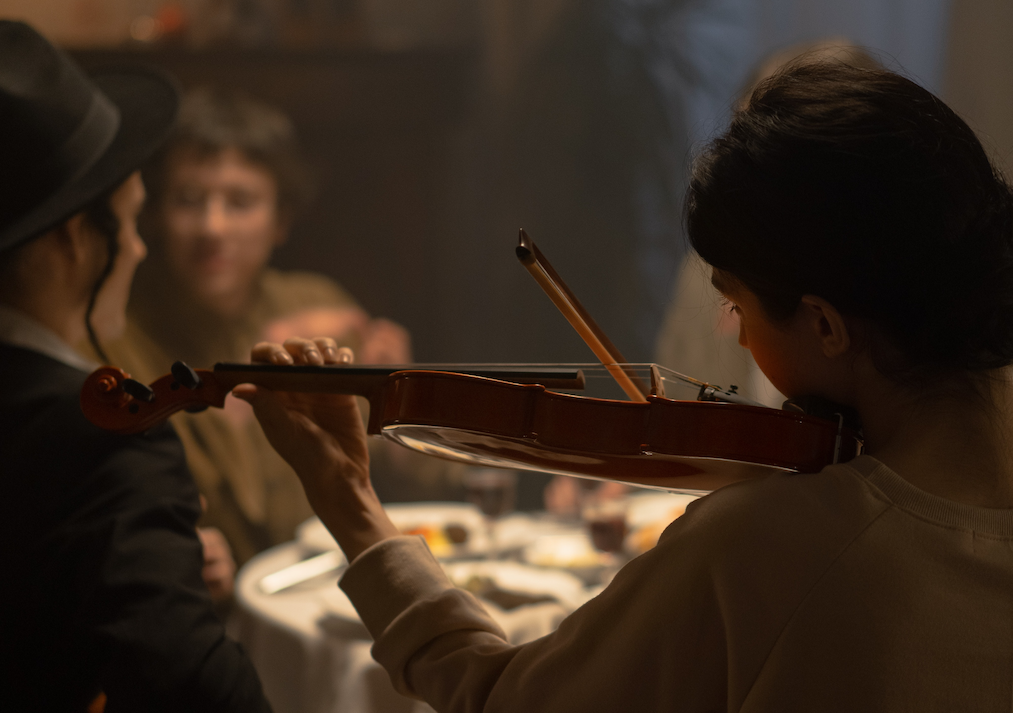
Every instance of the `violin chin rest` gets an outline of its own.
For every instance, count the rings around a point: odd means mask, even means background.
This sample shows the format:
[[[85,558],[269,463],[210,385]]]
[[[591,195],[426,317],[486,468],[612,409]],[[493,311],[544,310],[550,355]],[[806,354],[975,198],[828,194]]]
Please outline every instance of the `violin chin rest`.
[[[813,416],[837,423],[843,417],[843,425],[856,433],[861,433],[861,423],[858,413],[851,407],[842,405],[828,399],[816,396],[802,396],[786,400],[782,406],[782,410]]]

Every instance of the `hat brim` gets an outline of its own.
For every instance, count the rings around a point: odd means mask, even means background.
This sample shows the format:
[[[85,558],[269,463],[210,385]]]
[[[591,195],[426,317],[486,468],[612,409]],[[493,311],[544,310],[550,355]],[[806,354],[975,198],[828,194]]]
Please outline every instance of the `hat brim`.
[[[120,185],[152,155],[165,139],[175,120],[179,102],[179,93],[174,82],[167,76],[153,69],[137,67],[102,71],[92,75],[92,80],[120,112],[120,124],[116,135],[108,148],[95,164],[79,178],[62,187],[14,223],[0,231],[0,250],[7,250],[58,225],[78,212],[103,193]]]

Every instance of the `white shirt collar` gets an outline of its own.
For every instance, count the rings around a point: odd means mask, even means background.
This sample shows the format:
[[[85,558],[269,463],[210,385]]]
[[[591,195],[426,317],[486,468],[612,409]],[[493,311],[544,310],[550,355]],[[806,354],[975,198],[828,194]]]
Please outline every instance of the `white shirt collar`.
[[[90,373],[99,365],[82,356],[50,329],[19,310],[0,304],[0,342],[27,349],[41,353],[74,368]]]

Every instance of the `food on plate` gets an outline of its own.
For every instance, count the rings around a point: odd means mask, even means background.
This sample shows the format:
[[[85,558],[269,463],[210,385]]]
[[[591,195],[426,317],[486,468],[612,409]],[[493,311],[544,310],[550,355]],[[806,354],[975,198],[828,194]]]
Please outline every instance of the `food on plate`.
[[[469,538],[469,532],[465,527],[457,523],[448,523],[444,525],[418,525],[400,529],[404,535],[421,535],[425,540],[427,545],[434,556],[441,557],[453,555],[457,546],[465,544]]]

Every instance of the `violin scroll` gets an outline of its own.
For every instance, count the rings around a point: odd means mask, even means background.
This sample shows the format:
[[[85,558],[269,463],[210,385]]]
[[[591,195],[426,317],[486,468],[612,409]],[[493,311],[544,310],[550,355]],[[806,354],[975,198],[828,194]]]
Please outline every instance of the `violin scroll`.
[[[211,371],[193,369],[180,361],[173,365],[171,374],[164,376],[147,386],[133,379],[122,369],[110,366],[101,367],[88,376],[82,388],[80,400],[82,410],[89,421],[103,429],[120,434],[138,433],[157,425],[176,412],[182,410],[201,410],[209,406],[222,407],[231,386],[221,384]]]

